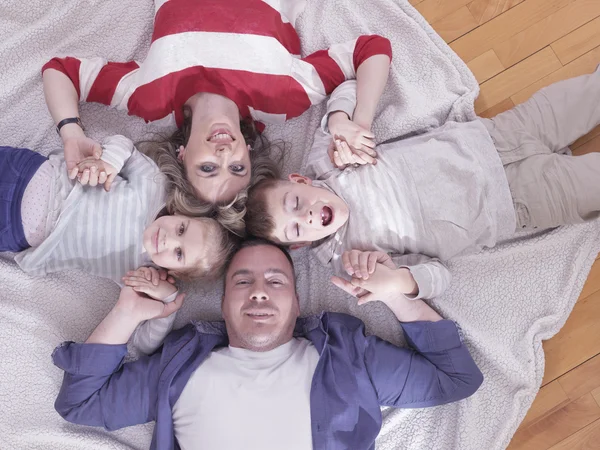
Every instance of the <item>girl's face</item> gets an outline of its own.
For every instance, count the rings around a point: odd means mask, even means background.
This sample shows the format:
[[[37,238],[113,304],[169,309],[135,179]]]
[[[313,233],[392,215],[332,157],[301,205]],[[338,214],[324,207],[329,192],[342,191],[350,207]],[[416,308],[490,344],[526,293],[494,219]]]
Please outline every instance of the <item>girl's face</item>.
[[[211,233],[216,224],[208,219],[186,217],[173,215],[160,217],[147,227],[143,234],[143,246],[155,264],[166,269],[183,272],[202,263],[210,253],[216,250],[215,239],[211,239]]]

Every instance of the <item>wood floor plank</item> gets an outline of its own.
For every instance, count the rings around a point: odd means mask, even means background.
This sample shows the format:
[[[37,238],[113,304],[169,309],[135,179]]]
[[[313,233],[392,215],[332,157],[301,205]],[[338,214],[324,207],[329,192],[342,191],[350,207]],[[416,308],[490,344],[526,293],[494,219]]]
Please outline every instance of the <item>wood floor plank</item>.
[[[479,116],[485,118],[490,118],[494,117],[499,114],[513,108],[515,106],[511,99],[509,98],[499,103],[492,107],[480,113]]]
[[[536,92],[542,88],[561,80],[593,72],[600,61],[600,46],[596,48],[565,66],[529,85],[510,97],[515,104],[519,104],[527,100]]]
[[[422,2],[424,0],[408,0],[411,5],[415,6]]]
[[[553,43],[551,45],[557,56],[563,65],[567,64],[591,50],[600,45],[600,17],[599,17]]]
[[[468,65],[478,82],[482,83],[493,77],[503,71],[505,68],[502,64],[493,50],[490,50],[471,61]]]
[[[440,20],[456,11],[471,2],[473,0],[424,0],[415,7],[425,18],[430,24]]]
[[[479,25],[487,22],[517,5],[523,2],[525,0],[474,0],[467,6]]]
[[[593,396],[595,400],[598,404],[600,407],[600,388],[597,388],[592,391],[592,396]]]
[[[573,2],[575,0],[528,0],[521,3],[486,23],[452,43],[451,47],[464,61],[468,62],[491,49],[496,45],[509,39],[516,34]]]
[[[599,126],[595,128],[591,131],[591,132],[583,136],[576,141],[572,144],[570,145],[571,149],[575,149],[588,142],[598,136],[600,136],[600,126]]]
[[[551,447],[549,450],[592,450],[600,448],[600,420],[597,420],[590,424],[559,443]]]
[[[569,403],[571,400],[565,393],[562,387],[557,380],[556,380],[542,387],[539,391],[533,403],[522,422],[519,428],[524,428],[557,410]]]
[[[542,384],[545,385],[600,353],[600,328],[598,324],[600,320],[600,291],[579,300],[565,324],[557,335],[543,343],[546,359],[544,378]]]
[[[582,155],[594,152],[600,152],[600,136],[599,136],[576,148],[572,150],[573,155],[577,156],[578,155]]]
[[[515,64],[582,26],[594,18],[600,16],[600,0],[577,0],[547,17],[523,30],[502,43],[496,44],[493,48],[504,67],[509,67]]]
[[[580,299],[583,299],[599,291],[600,291],[600,262],[595,262],[592,266],[589,274],[585,284],[580,295]]]
[[[475,103],[475,109],[477,113],[484,111],[522,90],[526,87],[545,77],[551,73],[556,71],[562,67],[558,59],[551,49],[548,47],[544,49],[482,84],[480,94]]]
[[[600,377],[597,375],[600,374],[600,355],[597,355],[559,378],[547,386],[558,383],[562,389],[564,394],[572,401],[600,387]]]
[[[539,421],[517,432],[508,448],[510,450],[539,450],[546,449],[560,442],[586,426],[600,418],[600,407],[596,402],[591,393],[589,393],[571,402]]]
[[[464,6],[453,13],[432,24],[432,26],[437,33],[447,42],[451,42],[467,33],[478,25],[469,10],[466,6]]]

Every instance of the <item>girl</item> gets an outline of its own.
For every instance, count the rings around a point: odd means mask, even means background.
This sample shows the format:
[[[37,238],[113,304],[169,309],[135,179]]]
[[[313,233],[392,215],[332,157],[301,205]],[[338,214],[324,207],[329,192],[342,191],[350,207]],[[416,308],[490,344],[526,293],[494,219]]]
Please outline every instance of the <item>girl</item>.
[[[210,204],[234,204],[242,190],[254,182],[260,165],[268,165],[268,156],[255,147],[250,151],[252,143],[243,125],[247,119],[269,123],[279,123],[298,116],[311,106],[320,102],[346,79],[357,78],[359,84],[367,83],[370,75],[388,67],[391,55],[390,41],[378,36],[362,36],[355,40],[300,58],[300,42],[293,25],[305,6],[305,0],[219,0],[157,0],[152,42],[146,60],[140,64],[134,61],[123,63],[108,62],[103,59],[54,58],[43,67],[44,88],[49,109],[63,140],[67,164],[70,169],[84,156],[90,156],[89,149],[98,145],[85,137],[79,118],[78,101],[97,102],[125,110],[146,120],[174,123],[180,128],[173,136],[159,145],[163,152],[178,152],[182,173],[198,198]]]
[[[69,179],[63,157],[54,154],[47,158],[30,150],[0,146],[0,193],[1,197],[0,232],[0,251],[18,252],[14,259],[25,272],[39,276],[62,270],[78,269],[119,282],[127,272],[147,264],[152,264],[165,269],[173,276],[181,279],[196,278],[213,278],[217,276],[233,245],[227,232],[213,219],[165,215],[165,201],[169,195],[166,178],[152,160],[136,150],[130,140],[122,136],[115,136],[105,140],[101,159],[82,160],[76,169],[82,172],[82,182],[86,171],[97,170],[105,180],[105,188],[110,189],[110,193]],[[172,323],[173,317],[154,324],[150,323],[138,334],[144,352],[152,351],[169,330],[164,321]],[[167,292],[165,298],[174,299],[173,292]]]

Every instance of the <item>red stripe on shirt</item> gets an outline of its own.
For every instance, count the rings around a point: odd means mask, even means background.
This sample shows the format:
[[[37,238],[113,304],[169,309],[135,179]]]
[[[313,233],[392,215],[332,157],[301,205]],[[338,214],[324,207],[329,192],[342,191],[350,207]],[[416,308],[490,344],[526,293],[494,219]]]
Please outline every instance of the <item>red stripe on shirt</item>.
[[[375,55],[382,54],[387,55],[391,60],[392,56],[392,50],[390,41],[386,38],[376,35],[368,35],[364,36],[360,36],[357,40],[354,51],[353,60],[355,71],[367,59]]]
[[[54,69],[66,75],[71,81],[76,90],[78,97],[80,97],[80,81],[79,72],[81,61],[75,58],[69,57],[64,58],[54,58],[45,64],[42,69],[42,73],[48,69]]]
[[[98,102],[106,105],[110,105],[116,89],[120,80],[129,73],[139,68],[138,64],[134,61],[129,61],[131,62],[121,63],[109,62],[101,69],[93,84],[87,97],[87,102]]]
[[[261,0],[230,1],[218,0],[204,0],[200,3],[196,0],[170,0],[161,7],[156,15],[152,42],[164,36],[186,32],[216,32],[240,34],[251,34],[272,37],[276,39],[292,54],[300,54],[300,40],[292,24],[283,22],[280,13]]]
[[[345,81],[345,76],[342,70],[339,66],[336,61],[331,58],[327,50],[320,50],[302,59],[306,62],[310,64],[314,67],[323,83],[326,93],[329,94],[338,86]]]
[[[174,111],[178,127],[183,122],[183,106],[188,99],[199,92],[208,92],[222,95],[229,98],[236,103],[243,118],[251,117],[249,107],[272,114],[288,114],[299,115],[311,106],[308,96],[302,87],[289,76],[264,74],[237,70],[210,68],[198,66],[178,71],[153,81],[136,89],[128,101],[129,114],[141,117],[147,121],[159,120]],[[294,88],[293,83],[299,85]]]

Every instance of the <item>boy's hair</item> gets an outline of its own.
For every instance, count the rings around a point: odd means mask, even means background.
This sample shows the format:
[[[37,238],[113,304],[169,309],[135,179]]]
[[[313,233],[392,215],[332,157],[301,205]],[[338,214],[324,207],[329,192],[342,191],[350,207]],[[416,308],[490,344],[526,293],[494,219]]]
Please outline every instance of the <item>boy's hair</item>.
[[[275,223],[273,217],[268,211],[269,205],[267,199],[267,192],[271,189],[275,188],[281,182],[286,182],[275,178],[268,178],[259,182],[248,191],[247,208],[247,212],[245,218],[246,226],[246,230],[248,234],[257,238],[264,239],[274,242],[273,234],[275,230]]]
[[[156,135],[157,140],[140,142],[139,147],[142,152],[152,159],[166,176],[168,180],[166,206],[169,213],[191,217],[212,217],[228,230],[241,238],[245,236],[244,216],[246,212],[247,188],[239,192],[231,201],[214,203],[198,198],[194,187],[188,180],[183,162],[179,160],[177,152],[180,146],[186,146],[190,137],[192,125],[192,115],[190,107],[184,106],[184,120],[182,126],[170,136]],[[241,120],[240,124],[242,133],[247,143],[252,149],[249,154],[251,165],[250,187],[265,178],[277,178],[280,172],[285,150],[285,142],[270,143],[263,135],[259,134],[251,120]]]
[[[239,239],[228,231],[215,220],[210,218],[193,218],[196,220],[206,221],[212,224],[209,240],[214,247],[213,251],[209,252],[207,256],[197,261],[196,264],[187,270],[179,271],[170,271],[171,274],[182,281],[191,281],[195,280],[214,281],[223,274],[225,266],[228,262],[238,243]]]

